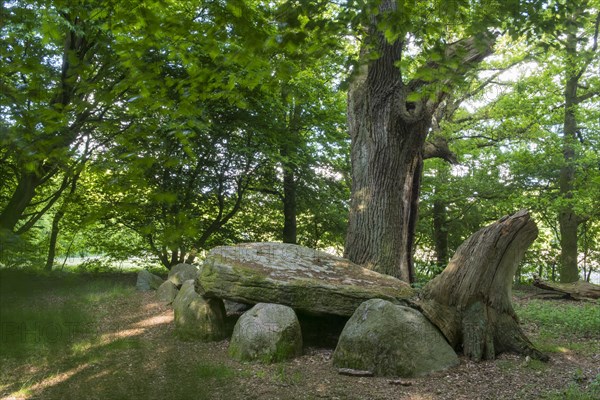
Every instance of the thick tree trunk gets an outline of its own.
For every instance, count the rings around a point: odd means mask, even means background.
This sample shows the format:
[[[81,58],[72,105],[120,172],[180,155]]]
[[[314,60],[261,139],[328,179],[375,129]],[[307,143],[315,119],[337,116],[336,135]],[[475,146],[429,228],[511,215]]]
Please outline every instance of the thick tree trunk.
[[[519,326],[518,320],[511,303],[511,285],[516,269],[526,250],[537,236],[537,227],[526,211],[520,211],[476,232],[461,245],[445,270],[425,286],[418,304],[422,311],[441,331],[456,350],[462,349],[465,355],[475,360],[492,359],[499,353],[509,351],[529,355],[537,359],[546,360],[547,356],[536,349],[526,337]]]
[[[491,53],[491,48],[494,38],[488,35],[466,38],[449,44],[433,59],[422,65],[412,79],[403,78],[400,65],[406,45],[404,36],[390,41],[381,30],[380,22],[394,17],[398,4],[395,0],[381,0],[378,11],[371,16],[362,54],[365,62],[351,84],[348,96],[348,127],[351,138],[352,190],[348,230],[344,255],[354,262],[410,282],[414,279],[413,249],[418,210],[418,200],[426,137],[432,124],[433,114],[448,93],[449,87],[461,80],[465,73]],[[455,69],[439,67],[455,63]]]
[[[422,151],[428,127],[427,122],[422,120],[412,124],[403,122],[397,115],[394,102],[384,102],[369,93],[367,88],[355,87],[350,93],[349,125],[352,142],[352,195],[348,231],[344,256],[354,262],[409,282],[413,280],[413,271],[412,258],[422,166]]]
[[[22,216],[26,208],[28,207],[35,195],[37,186],[39,185],[40,179],[34,172],[26,172],[19,179],[18,184],[9,201],[0,214],[0,230],[6,230],[10,232],[14,232],[15,228]]]
[[[432,119],[426,117],[408,121],[400,115],[402,108],[407,113],[407,105],[402,93],[390,92],[391,80],[400,79],[399,73],[392,60],[383,57],[353,82],[349,94],[348,122],[351,137],[352,183],[352,194],[347,237],[344,256],[354,262],[409,282],[414,278],[412,258],[422,166],[424,142]],[[386,45],[388,53],[394,53],[393,45]]]

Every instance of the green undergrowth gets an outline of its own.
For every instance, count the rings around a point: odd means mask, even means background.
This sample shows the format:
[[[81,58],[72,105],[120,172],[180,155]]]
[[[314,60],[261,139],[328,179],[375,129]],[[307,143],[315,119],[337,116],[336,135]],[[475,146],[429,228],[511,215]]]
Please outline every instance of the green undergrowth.
[[[530,337],[538,349],[544,352],[558,353],[571,352],[587,353],[600,351],[600,341],[598,341],[598,332],[600,332],[600,305],[593,302],[583,302],[548,300],[530,300],[522,302],[516,302],[515,310],[522,323],[535,326],[535,332]]]

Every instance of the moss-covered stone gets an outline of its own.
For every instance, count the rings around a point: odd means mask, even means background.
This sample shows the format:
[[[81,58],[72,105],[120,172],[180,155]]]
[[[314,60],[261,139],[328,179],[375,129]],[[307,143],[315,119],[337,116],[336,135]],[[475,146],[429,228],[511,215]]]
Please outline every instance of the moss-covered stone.
[[[369,371],[378,376],[409,377],[421,376],[432,372],[446,369],[459,363],[458,357],[440,332],[420,313],[414,309],[393,304],[385,300],[371,299],[360,305],[344,327],[333,356],[334,367]]]
[[[230,357],[243,361],[257,361],[267,363],[283,361],[298,356],[302,354],[302,337],[300,325],[296,315],[290,307],[281,305],[260,303],[256,305],[241,316],[234,329],[229,348]]]
[[[363,301],[373,298],[381,298],[396,303],[400,303],[414,294],[409,285],[393,277],[377,273],[359,266],[345,259],[297,245],[277,243],[249,243],[235,246],[223,246],[212,249],[208,254],[196,283],[197,291],[207,297],[214,297],[252,304],[262,302],[288,305],[296,310],[311,313],[350,316]]]
[[[157,299],[162,302],[167,304],[171,304],[177,296],[178,292],[177,286],[171,281],[167,280],[161,284],[157,290],[156,295]]]
[[[222,299],[205,299],[194,291],[194,280],[187,280],[182,286],[177,296],[173,302],[175,326],[178,336],[184,339],[194,339],[204,341],[217,341],[226,337],[225,315],[226,315]]]

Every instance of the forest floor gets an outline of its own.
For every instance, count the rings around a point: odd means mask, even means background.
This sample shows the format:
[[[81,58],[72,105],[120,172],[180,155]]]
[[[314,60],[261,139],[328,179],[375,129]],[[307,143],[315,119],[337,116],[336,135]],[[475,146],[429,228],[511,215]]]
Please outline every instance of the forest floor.
[[[396,380],[387,378],[353,377],[339,375],[331,364],[332,347],[310,341],[303,356],[285,363],[267,365],[235,362],[227,356],[228,341],[213,343],[183,342],[175,336],[172,309],[156,301],[153,292],[134,291],[135,276],[130,274],[97,275],[78,275],[74,277],[38,276],[0,270],[0,399],[341,399],[598,399],[600,395],[600,304],[541,298],[533,289],[515,291],[514,302],[524,327],[532,341],[551,356],[548,364],[509,354],[501,355],[497,360],[474,363],[462,357],[458,367],[421,378]]]

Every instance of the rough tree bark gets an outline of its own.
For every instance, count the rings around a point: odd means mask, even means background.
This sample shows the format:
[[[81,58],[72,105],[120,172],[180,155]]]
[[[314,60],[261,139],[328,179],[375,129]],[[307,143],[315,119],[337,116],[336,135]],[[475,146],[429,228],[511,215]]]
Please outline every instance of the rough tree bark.
[[[348,96],[348,125],[351,138],[352,192],[347,238],[344,256],[354,262],[406,281],[412,281],[414,276],[412,256],[418,210],[418,202],[425,142],[436,109],[446,96],[449,88],[468,71],[490,54],[493,37],[467,38],[447,45],[438,61],[427,62],[422,68],[431,71],[445,70],[439,77],[425,81],[418,78],[405,82],[398,64],[405,49],[404,37],[390,43],[378,27],[377,17],[373,16],[363,53],[364,58],[372,57],[373,50],[379,57],[363,65],[351,84]],[[398,4],[392,0],[383,0],[379,8],[379,15],[395,11]],[[453,69],[441,68],[442,64],[447,66],[451,60],[459,66]],[[425,91],[433,95],[422,96]]]
[[[521,211],[511,216],[505,217],[475,233],[460,246],[444,271],[426,285],[421,294],[417,305],[430,321],[436,325],[455,349],[463,351],[465,355],[475,360],[492,359],[501,352],[514,352],[528,355],[541,361],[549,358],[535,348],[520,329],[517,317],[511,303],[511,285],[516,269],[526,250],[537,236],[538,230],[527,211]]]

